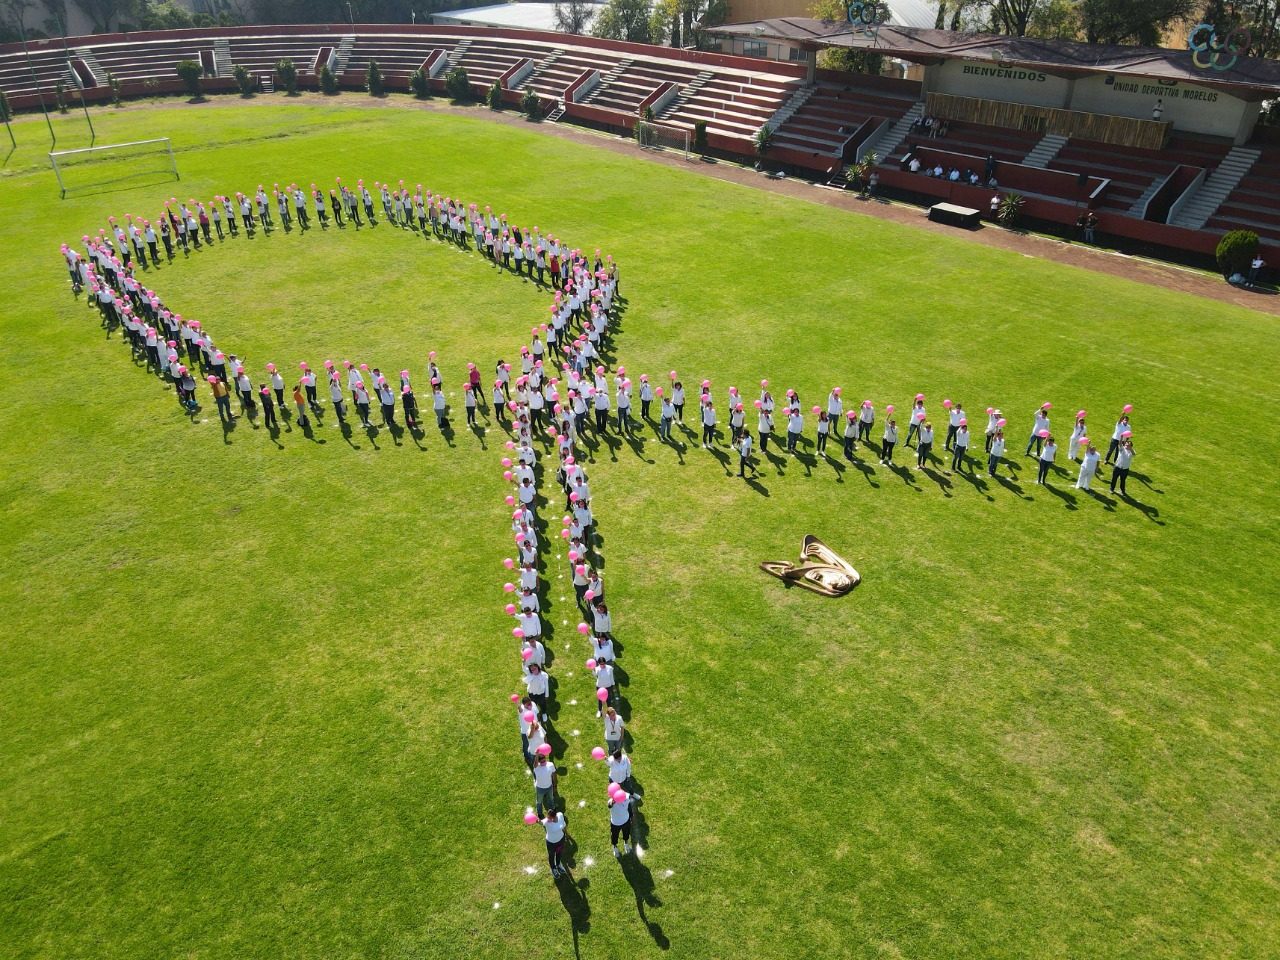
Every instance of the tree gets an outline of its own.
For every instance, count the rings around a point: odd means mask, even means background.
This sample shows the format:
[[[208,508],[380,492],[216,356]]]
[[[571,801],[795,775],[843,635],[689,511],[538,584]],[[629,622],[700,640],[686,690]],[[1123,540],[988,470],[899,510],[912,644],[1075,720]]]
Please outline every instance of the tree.
[[[6,93],[0,89],[0,122],[9,122],[12,117],[12,113]]]
[[[1043,3],[1043,0],[995,0],[991,7],[992,26],[997,32],[1018,37],[1026,36],[1034,10]]]
[[[1247,55],[1258,57],[1273,58],[1280,57],[1280,0],[1209,0],[1204,15],[1204,21],[1212,24],[1219,37],[1224,39],[1233,28],[1244,27],[1249,31],[1250,41]]]
[[[105,33],[120,28],[123,23],[131,22],[141,7],[139,0],[75,0],[76,6],[80,8],[93,24],[93,33]]]
[[[121,104],[122,83],[113,73],[108,72],[105,79],[111,92],[111,103],[118,108]]]
[[[1228,279],[1234,274],[1239,273],[1243,274],[1249,267],[1258,250],[1260,241],[1256,233],[1245,230],[1229,231],[1223,236],[1216,249],[1216,259],[1223,276]]]
[[[883,56],[877,53],[846,48],[830,48],[818,52],[818,66],[823,69],[836,70],[854,73],[879,74],[883,68]],[[832,21],[844,19],[846,7],[842,0],[817,0],[809,10],[813,18]]]
[[[423,69],[419,68],[410,76],[410,88],[417,99],[428,99],[430,96],[430,88],[429,79],[426,73]]]
[[[1011,192],[1003,196],[997,208],[996,218],[1001,225],[1010,228],[1014,227],[1019,219],[1025,200],[1020,194]]]
[[[284,88],[288,95],[297,95],[297,71],[292,59],[284,58],[278,61],[275,68],[275,72],[280,86]]]
[[[706,122],[702,120],[697,120],[694,125],[693,145],[695,150],[701,155],[705,155],[708,147],[707,128]]]
[[[59,113],[64,114],[68,113],[68,108],[66,102],[66,89],[65,85],[62,81],[58,81],[55,86],[54,96],[56,105]]]
[[[338,94],[338,81],[327,63],[321,67],[318,79],[321,92],[326,95],[332,96]]]
[[[195,25],[192,14],[186,9],[171,0],[137,0],[131,20],[138,29],[155,30],[188,28]]]
[[[692,29],[689,36],[685,38],[686,44],[701,49],[704,43],[706,31],[710,28],[722,25],[726,22],[729,14],[728,0],[704,0],[703,4],[698,15],[692,25]]]
[[[769,125],[765,123],[757,132],[754,137],[754,143],[755,151],[762,160],[772,145],[774,134],[773,128]]]
[[[489,89],[486,100],[487,104],[491,110],[500,111],[503,106],[502,89],[499,82],[495,80]]]
[[[384,81],[379,66],[375,60],[370,60],[368,66],[366,76],[366,89],[373,96],[380,97],[384,95]]]
[[[557,29],[564,33],[575,35],[582,35],[588,33],[594,14],[594,6],[589,0],[556,0],[553,11]]]
[[[598,37],[641,43],[650,43],[652,38],[651,30],[649,0],[609,0],[597,17],[592,33]]]
[[[254,91],[254,80],[252,74],[243,65],[237,64],[234,69],[233,74],[240,92],[242,96],[247,97],[252,95]]]
[[[539,120],[541,117],[541,101],[536,92],[531,88],[526,90],[520,102],[521,109],[530,120]]]
[[[456,67],[447,74],[445,83],[446,91],[455,102],[462,103],[469,101],[472,93],[469,78],[465,68]]]
[[[680,29],[681,20],[680,13],[680,0],[655,0],[651,9],[650,20],[650,31],[652,42],[659,44],[669,43],[673,47],[681,46]]]
[[[186,86],[192,98],[196,100],[202,99],[201,80],[203,69],[197,61],[189,59],[184,59],[177,64],[176,71]]]
[[[1186,21],[1197,12],[1203,0],[1081,0],[1079,9],[1085,39],[1092,44],[1127,44],[1156,45],[1172,23]]]

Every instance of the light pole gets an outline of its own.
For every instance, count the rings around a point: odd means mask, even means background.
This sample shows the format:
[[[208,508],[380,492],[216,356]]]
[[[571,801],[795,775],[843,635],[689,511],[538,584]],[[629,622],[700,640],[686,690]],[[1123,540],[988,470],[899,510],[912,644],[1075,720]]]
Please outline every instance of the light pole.
[[[351,1],[347,0],[347,5],[349,17],[350,24],[354,29],[354,19]]]

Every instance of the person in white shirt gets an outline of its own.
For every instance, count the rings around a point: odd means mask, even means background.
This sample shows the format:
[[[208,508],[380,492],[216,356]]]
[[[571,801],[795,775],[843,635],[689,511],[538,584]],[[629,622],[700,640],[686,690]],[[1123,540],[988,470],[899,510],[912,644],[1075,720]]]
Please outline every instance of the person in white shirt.
[[[1087,436],[1087,430],[1084,416],[1077,416],[1072,432],[1069,439],[1068,454],[1069,460],[1076,462],[1081,440]]]
[[[547,756],[539,755],[532,769],[535,791],[535,812],[541,817],[544,811],[552,811],[556,809],[555,796],[558,783],[558,775],[556,769]]]
[[[545,667],[545,660],[546,654],[544,645],[536,639],[525,638],[523,641],[521,654],[523,662],[529,665],[537,665],[540,667]]]
[[[951,471],[963,472],[970,438],[966,420],[961,419],[954,438],[953,457],[951,465]]]
[[[1116,422],[1105,459],[1105,463],[1109,465],[1118,453],[1121,442],[1125,437],[1126,432],[1131,432],[1129,416],[1126,412]]]
[[[960,423],[965,417],[962,405],[957,402],[952,405],[949,411],[949,416],[948,429],[944,445],[944,451],[949,451],[953,446]]]
[[[1043,438],[1044,444],[1039,457],[1038,474],[1036,484],[1043,485],[1056,455],[1056,444],[1051,434]]]
[[[563,866],[562,857],[565,844],[566,830],[566,821],[563,813],[549,808],[545,813],[541,823],[544,829],[548,861],[553,878],[558,878],[567,873],[567,869]]]
[[[632,775],[632,766],[630,758],[619,749],[608,755],[607,761],[609,781],[629,790],[629,782]]]
[[[598,661],[603,660],[613,661],[616,660],[616,655],[613,641],[611,635],[596,635],[592,641],[592,657]]]
[[[816,453],[820,456],[825,457],[825,453],[826,443],[829,435],[831,422],[828,414],[824,411],[819,412],[816,430],[817,438]]]
[[[996,428],[995,432],[991,435],[988,453],[988,473],[993,478],[997,476],[997,469],[1005,453],[1006,442],[1003,432],[1000,428]]]
[[[537,748],[546,742],[546,730],[536,718],[536,705],[526,712],[535,712],[535,719],[529,723],[525,734],[526,746],[526,762],[531,771],[535,764],[538,756]]]
[[[708,398],[703,404],[701,413],[702,425],[702,445],[704,449],[710,449],[714,442],[717,417],[713,401]]]
[[[923,398],[918,397],[915,401],[910,415],[909,422],[908,434],[904,442],[904,446],[910,446],[913,439],[918,435],[921,426],[927,418],[926,410]]]
[[[675,409],[670,397],[664,396],[661,399],[661,407],[659,427],[659,438],[665,441],[670,441],[670,436],[671,428],[675,415]],[[661,393],[661,387],[658,392]]]
[[[597,690],[604,689],[607,694],[607,699],[602,702],[597,699],[597,707],[596,716],[601,718],[605,704],[613,705],[616,700],[616,684],[613,666],[608,662],[597,661],[594,672]]]
[[[870,399],[864,400],[859,417],[859,432],[858,439],[864,443],[870,443],[870,432],[874,422],[874,407]]]
[[[803,433],[804,420],[798,401],[788,411],[788,435],[786,451],[790,454],[795,454],[797,445]]]
[[[1051,427],[1047,407],[1043,407],[1035,413],[1033,428],[1027,446],[1025,456],[1031,456],[1032,446],[1036,448],[1037,456],[1042,450],[1044,441],[1042,431],[1049,431]]]
[[[1120,495],[1127,498],[1126,484],[1134,454],[1132,440],[1126,438],[1118,451],[1110,482],[1110,489],[1114,494],[1118,482],[1120,490]]]
[[[611,627],[611,616],[605,603],[600,598],[596,598],[593,607],[593,632],[595,637],[608,640],[612,640]],[[602,659],[613,659],[611,652]],[[599,655],[596,659],[601,659]]]
[[[845,416],[845,425],[843,431],[843,452],[845,459],[852,461],[854,457],[855,442],[860,431],[856,411],[850,409]]]
[[[617,844],[620,836],[623,842],[622,854],[627,854],[631,852],[629,843],[631,836],[631,822],[630,797],[624,793],[617,793],[618,800],[610,799],[608,803],[610,813],[611,841],[614,856],[618,858],[619,852]]]
[[[917,449],[917,469],[923,469],[929,459],[934,435],[931,423],[925,419],[918,430]]]
[[[988,421],[984,432],[985,436],[984,445],[985,452],[990,452],[992,445],[994,435],[999,428],[999,420],[1003,417],[998,408],[990,407],[987,409]]]
[[[1079,489],[1090,491],[1091,480],[1096,472],[1100,454],[1094,445],[1090,443],[1087,448],[1082,461],[1075,486]]]
[[[548,676],[539,665],[527,665],[524,677],[528,695],[537,706],[539,717],[545,719],[547,698],[549,689]]]
[[[625,723],[613,706],[609,706],[604,713],[604,734],[607,752],[614,753],[622,749],[624,735]]]
[[[889,417],[886,421],[882,437],[881,456],[879,462],[883,464],[891,464],[894,449],[898,439],[895,418]]]
[[[739,472],[738,476],[745,479],[745,471],[749,466],[752,471],[752,478],[759,476],[751,457],[752,445],[752,438],[750,433],[744,430],[739,439],[737,445],[740,461]]]

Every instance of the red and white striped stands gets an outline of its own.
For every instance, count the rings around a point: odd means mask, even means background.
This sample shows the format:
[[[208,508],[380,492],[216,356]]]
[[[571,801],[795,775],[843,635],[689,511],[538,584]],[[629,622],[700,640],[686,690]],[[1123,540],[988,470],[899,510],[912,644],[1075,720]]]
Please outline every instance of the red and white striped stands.
[[[1264,239],[1280,244],[1280,146],[1264,146],[1260,155],[1247,174],[1208,220],[1206,227],[1217,232],[1238,229],[1252,230]]]

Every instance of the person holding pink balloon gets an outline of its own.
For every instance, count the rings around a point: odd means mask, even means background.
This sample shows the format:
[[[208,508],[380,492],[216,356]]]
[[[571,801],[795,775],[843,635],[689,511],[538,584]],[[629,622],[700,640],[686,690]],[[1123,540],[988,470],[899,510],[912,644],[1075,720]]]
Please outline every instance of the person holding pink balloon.
[[[529,698],[534,702],[538,709],[539,718],[545,720],[546,716],[546,705],[549,692],[549,676],[538,664],[526,664],[524,668],[524,680]]]
[[[1086,411],[1082,409],[1077,413],[1068,445],[1068,460],[1076,462],[1082,439],[1087,438]]]
[[[998,409],[993,407],[988,407],[986,412],[988,418],[986,427],[984,433],[984,451],[989,453],[991,449],[994,435],[999,426],[1001,415]]]
[[[630,797],[623,789],[619,788],[610,793],[608,803],[610,815],[610,837],[611,845],[615,858],[619,857],[618,841],[621,836],[623,842],[621,854],[628,854],[632,851],[629,844],[631,837],[631,820]]]
[[[619,748],[608,755],[607,764],[609,782],[615,784],[620,788],[631,792],[631,781],[633,769],[630,758]]]
[[[891,465],[894,449],[898,440],[896,421],[892,416],[893,408],[890,404],[886,409],[887,417],[882,435],[882,439],[880,463],[886,465]]]
[[[846,460],[853,461],[855,446],[859,431],[858,412],[850,409],[845,416],[845,425],[843,431],[843,454]]]
[[[549,809],[545,811],[541,824],[544,829],[548,861],[553,878],[559,878],[568,872],[562,861],[566,838],[567,827],[564,812]],[[534,823],[538,822],[535,816]]]
[[[550,745],[544,743],[538,748],[536,760],[532,769],[535,791],[535,812],[541,817],[545,811],[551,812],[556,810],[556,795],[558,784],[558,774],[554,764],[548,759],[551,752]]]
[[[961,403],[944,400],[944,407],[948,407],[948,429],[944,445],[944,451],[949,451],[953,447],[961,420],[965,419],[965,414]]]
[[[1051,429],[1049,411],[1051,404],[1045,402],[1035,414],[1032,432],[1026,449],[1025,456],[1031,456],[1032,447],[1036,447],[1036,455],[1039,456],[1043,449],[1044,439]]]
[[[1117,482],[1120,489],[1120,495],[1127,498],[1126,484],[1134,454],[1132,440],[1126,436],[1117,453],[1115,463],[1110,482],[1111,493],[1116,493]]]
[[[831,422],[828,412],[819,410],[816,430],[817,438],[816,451],[817,455],[825,457],[826,444],[830,432]]]
[[[1045,430],[1036,438],[1043,441],[1043,445],[1038,457],[1038,472],[1036,485],[1044,485],[1050,468],[1056,456],[1057,447],[1053,437],[1047,430]]]
[[[994,478],[998,476],[996,472],[1001,461],[1005,454],[1006,443],[1002,428],[997,427],[989,439],[988,458],[988,474]]]
[[[917,435],[917,470],[923,469],[928,462],[931,455],[931,449],[934,436],[934,432],[931,424],[927,419],[921,422]]]
[[[865,444],[870,444],[871,430],[874,424],[875,415],[874,412],[874,405],[870,399],[865,399],[862,404],[858,419],[859,428],[858,439]]]
[[[1110,465],[1119,452],[1122,441],[1132,435],[1129,417],[1132,405],[1125,405],[1121,416],[1116,423],[1113,432],[1105,459],[1105,464]]]
[[[796,452],[796,447],[803,435],[804,419],[797,399],[790,408],[786,411],[788,419],[787,425],[788,427],[786,453],[794,455]]]
[[[612,661],[616,659],[615,649],[612,636],[606,633],[594,635],[592,641],[592,657],[598,662],[602,660]]]
[[[606,704],[612,706],[616,701],[617,696],[614,669],[611,663],[607,661],[597,661],[592,671],[595,676],[598,706],[596,713],[597,718],[602,717],[603,710]]]
[[[954,435],[952,439],[953,445],[953,456],[950,469],[955,472],[963,472],[966,461],[967,452],[970,441],[970,436],[967,425],[967,419],[961,418],[956,426]]]
[[[597,596],[594,600],[593,613],[593,629],[595,637],[612,640],[611,627],[611,616],[601,596]]]
[[[925,405],[925,399],[923,394],[917,394],[915,398],[909,419],[908,434],[904,442],[904,446],[910,446],[913,438],[919,435],[921,428],[927,417]]]
[[[1091,492],[1091,481],[1097,470],[1100,455],[1098,450],[1087,438],[1083,438],[1080,443],[1087,447],[1079,469],[1078,477],[1075,485],[1077,489]]]

